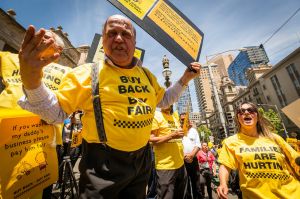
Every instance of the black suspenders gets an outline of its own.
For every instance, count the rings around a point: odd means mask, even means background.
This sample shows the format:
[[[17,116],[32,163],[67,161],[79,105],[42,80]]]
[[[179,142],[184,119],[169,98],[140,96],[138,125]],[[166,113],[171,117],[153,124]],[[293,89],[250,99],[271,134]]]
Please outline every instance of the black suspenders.
[[[102,112],[100,97],[99,90],[99,65],[100,63],[102,68],[102,64],[99,62],[92,64],[91,74],[92,84],[92,90],[93,104],[95,119],[98,134],[100,142],[105,144],[107,141],[106,133],[105,132],[103,119]]]
[[[99,88],[99,64],[101,64],[101,70],[103,66],[101,62],[102,61],[95,63],[92,64],[91,73],[92,90],[93,104],[95,119],[97,130],[100,142],[105,144],[107,141],[106,133],[105,132],[103,119],[102,112],[100,97]],[[152,86],[152,83],[148,75],[143,67],[142,68],[150,83]]]

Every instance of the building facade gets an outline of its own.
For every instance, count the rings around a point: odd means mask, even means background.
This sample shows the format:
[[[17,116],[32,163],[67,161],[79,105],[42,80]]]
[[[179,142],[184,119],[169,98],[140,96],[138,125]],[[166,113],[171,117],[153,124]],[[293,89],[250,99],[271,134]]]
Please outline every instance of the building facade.
[[[26,30],[22,25],[17,22],[17,17],[16,13],[12,10],[6,12],[0,8],[0,27],[6,27],[4,28],[0,28],[0,51],[8,51],[14,53],[18,53],[25,34]],[[62,27],[58,26],[60,27],[54,28],[48,28],[60,36],[63,40],[65,45],[65,49],[58,60],[58,64],[66,66],[73,67],[72,68],[77,66],[81,55],[79,51],[72,45],[68,38],[68,34],[62,31]]]
[[[245,50],[240,52],[230,65],[228,68],[228,74],[230,79],[238,86],[246,86],[250,83],[249,82],[246,77],[246,73],[247,69],[251,68],[256,67],[261,64],[267,64],[269,61],[268,57],[262,44],[261,46],[257,46],[245,47]]]
[[[176,105],[177,105],[177,110],[179,114],[184,113],[188,111],[190,112],[188,113],[193,113],[193,111],[191,99],[189,87],[188,85],[187,88],[185,90],[181,95]]]
[[[214,106],[212,89],[211,80],[209,76],[209,72],[207,67],[202,67],[200,71],[200,76],[195,78],[194,77],[194,82],[198,106],[201,113],[201,118],[204,120],[210,116],[215,110],[215,106]],[[218,66],[214,67],[211,67],[212,71],[213,77],[212,77],[217,87],[217,89],[219,89],[221,84],[221,76],[219,71]],[[206,121],[202,123],[208,123],[208,121]]]
[[[221,77],[228,76],[228,68],[234,59],[233,55],[231,54],[222,54],[218,55],[214,57],[209,60],[209,63],[213,63],[217,65],[217,69],[219,70],[219,73]]]
[[[288,132],[294,131],[299,134],[299,128],[285,116],[281,109],[285,107],[296,100],[300,98],[300,48],[298,48],[278,63],[272,68],[268,67],[254,68],[247,71],[248,77],[252,77],[251,81],[247,89],[240,93],[238,95],[233,101],[233,104],[236,106],[245,101],[249,101],[258,104],[267,109],[271,108],[275,110],[274,111],[279,113],[283,121]],[[256,75],[257,79],[256,80],[253,78],[255,73],[260,75]],[[264,70],[265,72],[262,76],[260,70]],[[300,114],[300,108],[299,110],[295,110]]]

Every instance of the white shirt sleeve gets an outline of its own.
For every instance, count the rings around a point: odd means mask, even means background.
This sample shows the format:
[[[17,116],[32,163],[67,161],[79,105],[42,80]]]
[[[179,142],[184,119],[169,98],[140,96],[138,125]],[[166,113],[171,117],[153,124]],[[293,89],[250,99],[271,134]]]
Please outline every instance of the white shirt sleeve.
[[[45,87],[44,83],[43,83],[37,88],[32,90],[28,90],[23,87],[23,91],[25,95],[20,98],[18,102],[18,105],[24,109],[34,113],[38,115],[44,120],[48,123],[51,124],[63,123],[64,119],[66,119],[68,115],[63,111],[58,102],[57,98],[55,94]]]
[[[191,128],[190,131],[191,129],[194,133],[195,137],[195,146],[197,146],[200,150],[201,148],[201,144],[198,132],[195,128]]]
[[[185,90],[186,86],[182,86],[179,82],[178,80],[175,84],[167,89],[162,99],[157,105],[157,107],[162,108],[166,108],[175,103],[179,98],[182,92]]]

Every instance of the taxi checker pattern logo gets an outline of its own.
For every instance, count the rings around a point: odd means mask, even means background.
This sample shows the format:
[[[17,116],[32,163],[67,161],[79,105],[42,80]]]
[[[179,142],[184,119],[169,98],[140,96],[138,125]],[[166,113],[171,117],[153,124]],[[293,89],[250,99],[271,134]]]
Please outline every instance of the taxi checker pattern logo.
[[[44,82],[45,86],[49,88],[51,90],[58,90],[58,88],[48,83]]]
[[[122,128],[133,128],[131,129],[138,128],[142,128],[146,126],[148,126],[152,124],[152,120],[153,120],[152,118],[150,119],[139,121],[126,121],[118,120],[114,119],[114,124],[112,125]]]
[[[246,173],[247,177],[252,178],[269,178],[283,180],[287,180],[290,176],[286,174],[282,174],[270,173],[262,172],[250,173],[252,172],[248,172]]]

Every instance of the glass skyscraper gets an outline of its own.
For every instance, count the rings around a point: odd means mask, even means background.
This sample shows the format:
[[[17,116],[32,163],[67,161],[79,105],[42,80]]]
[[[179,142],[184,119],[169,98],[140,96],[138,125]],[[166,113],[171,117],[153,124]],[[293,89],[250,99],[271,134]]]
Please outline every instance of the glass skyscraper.
[[[189,113],[192,113],[193,112],[191,98],[189,88],[189,86],[187,86],[187,87],[180,97],[177,104],[177,109],[179,114],[187,112],[187,108],[189,104]]]
[[[229,78],[238,86],[246,86],[248,85],[248,81],[245,74],[248,68],[252,68],[257,66],[261,64],[266,64],[270,61],[267,55],[263,46],[264,45],[259,45],[261,46],[255,46],[245,47],[246,51],[241,51],[233,61],[228,68],[228,70]]]

